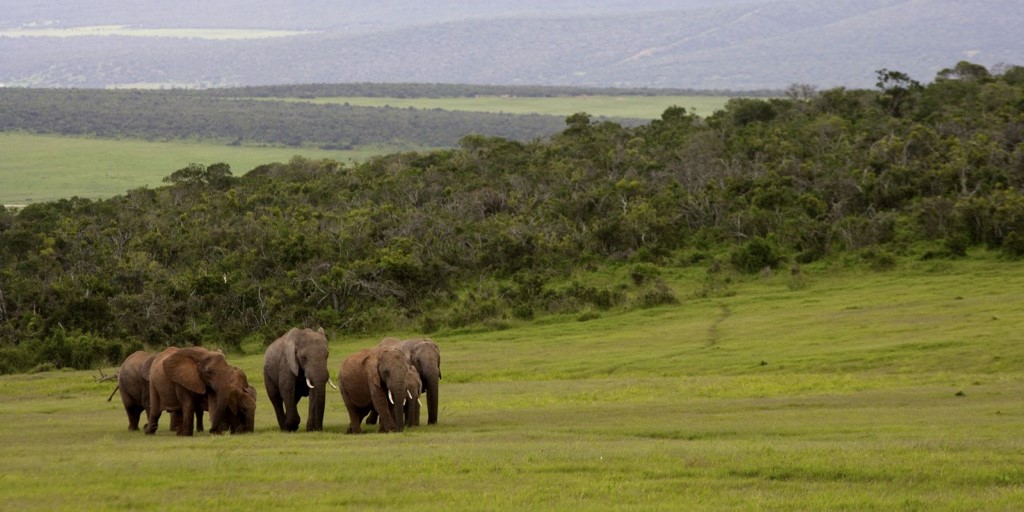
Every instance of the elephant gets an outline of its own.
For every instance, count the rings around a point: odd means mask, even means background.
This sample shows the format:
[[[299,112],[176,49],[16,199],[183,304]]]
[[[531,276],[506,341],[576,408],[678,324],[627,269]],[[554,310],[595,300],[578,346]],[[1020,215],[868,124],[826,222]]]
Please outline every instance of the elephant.
[[[419,398],[422,392],[422,383],[418,372],[414,366],[410,365],[407,370],[406,383],[406,394],[407,400],[404,407],[405,423],[405,427],[419,426],[420,422],[420,407]]]
[[[122,363],[117,375],[117,385],[128,419],[128,430],[133,431],[138,431],[140,418],[143,412],[147,413],[147,420],[150,399],[149,392],[149,374],[151,365],[156,355],[140,350],[129,355]]]
[[[264,378],[267,394],[275,410],[277,421],[281,431],[296,431],[301,421],[297,408],[299,400],[305,396],[309,397],[308,415],[306,425],[306,431],[323,431],[323,420],[325,409],[326,386],[329,382],[332,387],[337,388],[330,379],[327,364],[329,353],[327,338],[322,327],[318,330],[292,328],[269,345],[265,351],[264,364]]]
[[[439,382],[442,376],[440,367],[441,359],[438,345],[432,340],[428,338],[415,338],[402,341],[388,336],[380,342],[379,346],[394,346],[399,347],[408,354],[411,362],[418,372],[422,383],[422,390],[427,394],[428,416],[428,425],[436,424],[438,419],[439,394]],[[419,425],[418,406],[414,423]]]
[[[202,402],[209,399],[208,395],[228,397],[235,391],[246,393],[241,389],[231,389],[239,384],[239,379],[233,377],[233,367],[227,364],[224,354],[199,347],[180,348],[170,347],[158,354],[152,362],[149,375],[150,391],[148,418],[145,433],[150,435],[155,434],[162,411],[169,411],[172,416],[172,428],[178,423],[177,436],[192,436],[194,429],[193,416],[202,411]],[[214,400],[209,401],[212,429],[222,430],[221,422],[225,421],[229,400]]]
[[[420,422],[420,405],[419,398],[422,393],[422,383],[418,372],[414,366],[410,365],[407,370],[406,381],[406,400],[404,408],[405,421],[404,424],[406,427],[419,426]],[[378,419],[377,411],[370,411],[366,421],[367,424],[376,424]]]
[[[407,354],[399,348],[378,346],[359,351],[345,359],[340,368],[338,376],[340,389],[351,422],[346,433],[355,434],[362,433],[361,424],[364,417],[373,410],[379,415],[380,432],[390,432],[401,431],[405,428],[404,408],[410,395],[407,383],[411,365]]]
[[[220,418],[211,418],[210,434],[222,434],[226,429],[233,434],[254,432],[254,423],[257,393],[255,388],[250,385],[244,372],[240,368],[232,366],[230,377],[231,381],[227,396],[222,396],[211,391],[203,407],[208,410],[225,410],[226,417]],[[226,400],[227,404],[223,407],[218,407],[220,400]],[[201,413],[197,413],[197,418],[201,418]]]
[[[116,389],[120,394],[125,409],[128,416],[130,431],[138,431],[140,418],[144,412],[148,418],[150,394],[149,389],[149,374],[152,362],[158,355],[139,350],[128,356],[121,365],[117,378],[118,383]],[[203,432],[203,410],[198,408],[195,412],[196,431]],[[181,420],[180,415],[172,412],[171,430],[175,431],[180,428]]]

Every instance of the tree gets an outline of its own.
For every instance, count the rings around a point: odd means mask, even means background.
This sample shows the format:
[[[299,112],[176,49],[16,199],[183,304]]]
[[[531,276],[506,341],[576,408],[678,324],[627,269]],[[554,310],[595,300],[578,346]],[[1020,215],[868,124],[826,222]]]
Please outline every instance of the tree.
[[[912,79],[905,72],[893,71],[883,68],[876,72],[877,76],[876,86],[881,92],[879,99],[880,104],[894,117],[900,117],[905,112],[912,101],[920,92],[923,88],[920,83]]]
[[[984,66],[966,61],[960,61],[952,68],[945,68],[937,73],[936,77],[936,81],[951,80],[978,81],[983,81],[991,79],[991,74]]]
[[[166,183],[204,186],[208,186],[219,189],[227,188],[232,182],[232,174],[230,170],[230,165],[226,163],[219,163],[213,164],[208,167],[197,163],[190,163],[189,165],[172,173],[162,180]]]

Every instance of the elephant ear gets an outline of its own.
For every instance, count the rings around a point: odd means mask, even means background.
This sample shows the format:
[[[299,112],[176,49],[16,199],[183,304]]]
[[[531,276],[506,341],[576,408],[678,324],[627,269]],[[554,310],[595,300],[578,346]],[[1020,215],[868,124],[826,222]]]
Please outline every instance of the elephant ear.
[[[297,356],[297,347],[295,339],[299,334],[298,330],[293,330],[285,340],[283,349],[288,366],[292,374],[297,377],[299,374],[300,368]]]
[[[167,357],[163,362],[164,371],[170,378],[174,382],[197,394],[206,394],[206,386],[200,375],[197,363],[191,354],[183,350],[178,350]]]

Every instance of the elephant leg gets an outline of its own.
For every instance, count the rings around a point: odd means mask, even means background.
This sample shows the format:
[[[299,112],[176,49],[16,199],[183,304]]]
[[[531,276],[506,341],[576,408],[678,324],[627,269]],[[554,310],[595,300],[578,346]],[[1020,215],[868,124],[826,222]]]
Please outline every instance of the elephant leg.
[[[141,414],[146,411],[142,407],[136,406],[126,406],[125,408],[128,418],[129,423],[128,430],[131,431],[139,431],[139,423]]]
[[[182,423],[181,415],[181,411],[172,411],[170,414],[170,430],[176,432],[180,431]]]
[[[362,434],[361,424],[365,413],[356,408],[347,404],[346,405],[350,420],[350,424],[347,430],[347,434]]]
[[[147,412],[147,423],[144,429],[144,433],[148,435],[153,435],[157,431],[159,418],[162,412],[161,408],[161,404],[158,393],[155,388],[155,386],[150,386],[149,395],[149,408]]]
[[[177,436],[192,436],[194,432],[194,423],[195,411],[190,403],[184,403],[180,412],[181,420],[181,425],[177,432]]]
[[[160,416],[162,412],[159,408],[152,408],[151,409],[148,415],[147,423],[145,426],[144,433],[148,435],[155,434],[158,428],[158,424]]]
[[[278,425],[281,430],[285,432],[285,421],[286,417],[281,394],[279,388],[268,380],[266,386],[268,397],[274,409]]]
[[[301,421],[301,417],[298,410],[300,400],[302,396],[299,391],[299,386],[305,386],[304,380],[300,383],[293,383],[292,388],[292,393],[281,393],[288,398],[284,402],[285,414],[285,423],[284,427],[286,431],[297,431]]]
[[[377,424],[378,419],[378,415],[376,411],[372,410],[369,414],[365,422],[369,425]]]

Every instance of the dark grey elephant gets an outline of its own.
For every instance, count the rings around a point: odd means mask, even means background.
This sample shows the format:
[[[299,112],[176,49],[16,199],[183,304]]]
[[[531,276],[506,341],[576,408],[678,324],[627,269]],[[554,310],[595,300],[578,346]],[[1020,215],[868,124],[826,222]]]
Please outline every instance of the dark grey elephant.
[[[193,418],[202,410],[204,401],[209,400],[209,395],[224,397],[230,396],[234,392],[244,392],[244,390],[233,390],[232,386],[238,386],[238,379],[233,377],[234,367],[228,365],[223,353],[198,347],[181,348],[171,347],[157,355],[150,366],[149,379],[149,401],[148,422],[145,428],[145,434],[155,434],[163,410],[172,414],[172,427],[178,423],[177,436],[192,436],[194,431]],[[213,400],[209,402],[213,428],[222,429],[220,424],[227,416],[228,400]]]
[[[422,391],[427,394],[428,416],[428,424],[436,424],[438,419],[439,393],[439,382],[441,378],[440,366],[441,362],[439,347],[434,341],[428,338],[416,338],[405,340],[390,337],[382,340],[378,346],[399,347],[408,354],[412,365],[416,368],[422,382]],[[415,424],[419,425],[418,409]]]
[[[139,421],[143,413],[148,413],[150,396],[149,395],[149,375],[151,364],[157,355],[142,351],[136,351],[127,357],[121,365],[117,375],[117,385],[128,419],[128,430],[133,431],[139,430]]]
[[[264,380],[269,399],[274,408],[279,426],[282,431],[296,431],[301,421],[297,408],[299,400],[303,397],[309,397],[308,413],[306,425],[306,431],[319,431],[323,429],[323,420],[325,409],[326,385],[330,382],[331,386],[337,388],[330,380],[326,362],[329,355],[328,342],[323,329],[316,330],[293,328],[270,344],[266,350],[264,361]]]
[[[346,358],[339,370],[339,379],[340,391],[349,415],[350,423],[347,432],[354,434],[362,433],[361,425],[363,418],[373,410],[378,414],[381,432],[403,431],[405,424],[405,407],[410,396],[407,383],[411,365],[405,352],[396,347],[376,347],[362,350]]]

